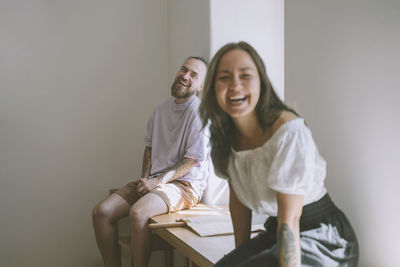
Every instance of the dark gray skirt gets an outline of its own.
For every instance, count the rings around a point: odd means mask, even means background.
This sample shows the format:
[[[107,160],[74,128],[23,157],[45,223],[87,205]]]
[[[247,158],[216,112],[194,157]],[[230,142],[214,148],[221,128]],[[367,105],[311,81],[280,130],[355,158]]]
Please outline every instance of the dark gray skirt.
[[[314,266],[328,267],[332,266],[349,267],[357,266],[359,252],[357,238],[348,220],[342,211],[335,206],[327,193],[324,197],[317,201],[303,207],[302,215],[300,221],[301,266]],[[214,267],[240,267],[279,266],[278,259],[277,232],[277,217],[269,217],[265,224],[266,231],[262,232],[255,237],[246,242],[222,258]]]

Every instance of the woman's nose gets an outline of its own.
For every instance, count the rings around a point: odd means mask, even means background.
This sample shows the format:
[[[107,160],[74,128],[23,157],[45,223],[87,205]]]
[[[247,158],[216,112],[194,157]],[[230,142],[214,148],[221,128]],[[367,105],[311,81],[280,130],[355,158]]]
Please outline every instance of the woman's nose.
[[[229,89],[232,90],[238,90],[241,86],[241,82],[239,78],[240,77],[233,77],[230,84]]]

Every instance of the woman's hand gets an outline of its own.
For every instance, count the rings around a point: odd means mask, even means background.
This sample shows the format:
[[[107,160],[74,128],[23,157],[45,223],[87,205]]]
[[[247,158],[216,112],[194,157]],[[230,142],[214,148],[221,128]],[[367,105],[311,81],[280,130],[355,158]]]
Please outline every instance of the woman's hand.
[[[303,201],[304,197],[299,195],[292,195],[277,193],[278,211],[278,234],[277,232],[279,255],[279,262],[281,267],[300,267],[301,263],[300,242],[299,233],[300,235],[299,224],[303,205]]]

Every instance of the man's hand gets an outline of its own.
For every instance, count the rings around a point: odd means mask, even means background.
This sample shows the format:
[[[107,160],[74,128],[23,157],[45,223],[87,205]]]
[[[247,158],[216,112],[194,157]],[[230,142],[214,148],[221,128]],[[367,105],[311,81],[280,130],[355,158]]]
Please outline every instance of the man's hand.
[[[140,196],[142,196],[144,195],[155,188],[162,183],[159,177],[154,177],[156,178],[143,178],[139,179],[139,183],[137,187],[137,191]]]

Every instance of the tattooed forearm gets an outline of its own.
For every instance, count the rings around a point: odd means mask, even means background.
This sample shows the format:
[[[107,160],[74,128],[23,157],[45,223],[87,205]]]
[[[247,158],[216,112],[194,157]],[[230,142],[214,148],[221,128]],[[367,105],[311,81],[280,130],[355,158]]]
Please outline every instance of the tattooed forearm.
[[[151,147],[145,147],[143,158],[142,169],[142,176],[140,177],[149,177],[150,173],[151,165]]]
[[[281,267],[284,266],[284,267],[289,266],[297,266],[296,251],[296,239],[294,234],[287,224],[283,223],[282,225],[281,223],[280,229],[278,235],[279,255],[279,259],[280,265]]]
[[[170,168],[162,175],[161,180],[162,183],[167,183],[179,178],[183,176],[189,172],[191,168],[195,166],[198,162],[199,161],[192,159],[188,158],[184,158],[178,162],[173,166]]]

